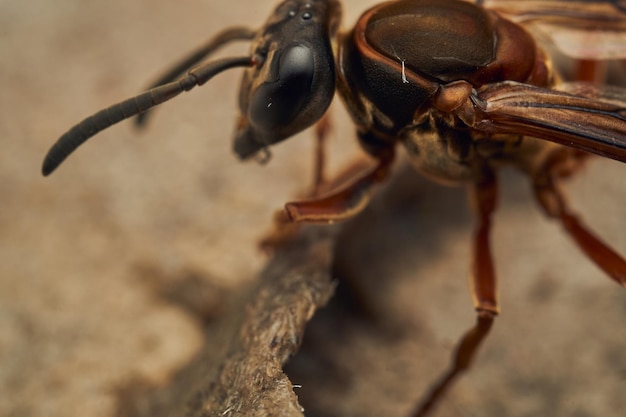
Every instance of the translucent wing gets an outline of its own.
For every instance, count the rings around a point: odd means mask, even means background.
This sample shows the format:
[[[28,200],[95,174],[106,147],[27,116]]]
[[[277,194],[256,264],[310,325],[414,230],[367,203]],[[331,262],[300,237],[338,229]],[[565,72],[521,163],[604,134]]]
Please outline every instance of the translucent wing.
[[[626,0],[601,1],[593,0],[552,0],[548,1],[530,0],[485,0],[482,4],[488,8],[494,10],[516,22],[530,27],[533,33],[546,36],[560,50],[571,57],[579,59],[626,59]]]
[[[474,105],[469,123],[474,129],[488,133],[509,133],[535,137],[552,141],[626,163],[626,89],[617,87],[597,87],[583,83],[564,83],[552,90],[514,82],[504,82],[490,85],[478,91],[472,98]]]

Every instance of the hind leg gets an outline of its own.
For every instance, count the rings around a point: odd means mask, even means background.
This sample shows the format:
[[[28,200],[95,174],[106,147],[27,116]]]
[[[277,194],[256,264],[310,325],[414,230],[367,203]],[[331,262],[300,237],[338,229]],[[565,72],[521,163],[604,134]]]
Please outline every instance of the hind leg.
[[[565,148],[561,148],[552,152],[541,166],[536,169],[532,177],[534,194],[538,202],[548,216],[560,221],[564,228],[586,255],[612,279],[621,285],[626,287],[626,262],[623,257],[616,252],[599,238],[571,211],[559,186],[559,181],[575,173],[587,155],[581,152]]]

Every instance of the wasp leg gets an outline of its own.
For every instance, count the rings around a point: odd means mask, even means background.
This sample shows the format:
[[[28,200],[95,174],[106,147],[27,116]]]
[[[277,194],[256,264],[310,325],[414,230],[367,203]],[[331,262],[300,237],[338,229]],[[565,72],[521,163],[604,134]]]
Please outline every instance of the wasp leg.
[[[490,246],[490,240],[491,218],[496,209],[497,197],[497,182],[495,176],[489,175],[486,180],[470,185],[469,190],[469,199],[477,220],[476,227],[473,238],[472,265],[471,269],[470,282],[475,308],[477,312],[477,323],[461,339],[454,353],[450,368],[433,387],[431,391],[419,406],[414,416],[419,417],[426,416],[442,397],[458,376],[469,368],[481,344],[489,333],[495,317],[499,311],[496,287],[496,278]]]
[[[576,215],[571,212],[565,198],[558,185],[559,180],[573,174],[586,154],[577,153],[567,149],[559,149],[551,154],[533,175],[533,186],[535,197],[547,215],[560,221],[566,230],[585,254],[612,279],[626,288],[626,262],[623,257],[593,234]]]
[[[325,146],[327,137],[332,128],[329,114],[327,112],[321,120],[317,122],[314,128],[315,138],[315,146],[313,162],[313,182],[311,190],[307,196],[312,198],[318,196],[327,185],[325,173],[326,165],[326,153]],[[276,211],[273,218],[273,228],[267,235],[263,237],[259,243],[259,247],[265,252],[269,252],[283,245],[294,237],[300,225],[291,221],[285,209]]]
[[[468,192],[470,203],[477,220],[476,227],[473,238],[472,265],[471,269],[470,284],[477,316],[477,322],[462,338],[456,347],[449,370],[433,386],[430,392],[421,403],[414,414],[415,417],[423,417],[427,415],[443,396],[458,376],[470,367],[476,355],[481,344],[490,332],[493,322],[499,311],[496,287],[496,279],[490,245],[491,218],[496,209],[497,197],[497,182],[495,176],[489,175],[485,180],[470,185]]]
[[[313,197],[318,196],[326,180],[326,140],[330,131],[332,130],[332,124],[330,118],[329,113],[326,113],[321,120],[316,123],[315,128],[315,147],[313,173],[313,186],[311,194]]]
[[[598,84],[605,83],[607,78],[608,69],[608,65],[606,61],[593,60],[587,59],[580,59],[576,61],[575,76],[574,80],[588,82]]]
[[[353,166],[332,182],[332,186],[342,183],[344,184],[334,189],[328,193],[310,200],[286,203],[285,209],[291,221],[298,222],[331,223],[349,218],[360,212],[369,202],[371,190],[373,186],[385,180],[389,174],[391,164],[394,158],[392,152],[386,153],[378,158],[375,165],[369,164],[365,167],[362,163]],[[344,179],[350,175],[349,181]]]
[[[476,325],[465,334],[458,345],[453,358],[453,362],[450,368],[434,385],[427,397],[423,400],[413,415],[415,417],[423,417],[427,416],[442,398],[457,377],[463,372],[469,368],[480,345],[489,333],[493,323],[493,316],[486,317],[478,316]]]
[[[495,317],[499,312],[497,297],[496,278],[491,251],[490,240],[491,221],[497,205],[497,182],[495,176],[491,175],[486,180],[470,185],[469,190],[469,201],[477,220],[477,223],[473,238],[472,265],[471,269],[470,282],[475,308],[479,316],[486,316]]]

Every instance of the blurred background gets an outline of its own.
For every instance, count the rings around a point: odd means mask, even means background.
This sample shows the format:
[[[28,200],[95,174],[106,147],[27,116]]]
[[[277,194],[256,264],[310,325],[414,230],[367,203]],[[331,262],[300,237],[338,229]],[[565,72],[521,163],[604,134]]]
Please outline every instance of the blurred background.
[[[0,0],[0,145],[0,416],[113,416],[119,409],[119,388],[137,380],[162,387],[206,342],[201,318],[171,300],[169,289],[201,282],[206,300],[199,315],[218,317],[226,299],[251,285],[265,261],[256,243],[270,229],[273,212],[310,185],[313,139],[309,131],[275,148],[270,164],[238,163],[230,148],[239,74],[237,70],[223,74],[206,85],[159,107],[146,130],[138,131],[127,121],[103,132],[75,153],[49,178],[41,177],[40,166],[46,151],[62,133],[91,113],[140,92],[165,68],[220,29],[232,25],[260,26],[275,2],[254,0],[106,1]],[[626,294],[580,254],[557,224],[547,221],[535,207],[524,179],[508,171],[502,183],[502,200],[492,239],[501,283],[502,313],[473,371],[459,383],[440,411],[441,415],[580,416],[617,416],[626,406],[623,388],[626,381]],[[347,227],[344,256],[355,266],[350,273],[367,283],[386,281],[375,308],[384,328],[405,327],[392,340],[375,336],[380,327],[344,322],[354,330],[338,342],[323,331],[311,334],[335,340],[322,363],[309,349],[292,367],[308,415],[405,415],[446,363],[456,340],[475,321],[466,282],[471,225],[462,190],[444,189],[413,178],[411,172],[400,168],[400,186],[385,191],[363,218]],[[626,253],[624,165],[598,158],[567,187],[573,205],[596,231],[622,253]],[[330,138],[330,164],[333,171],[357,153],[349,121],[338,101],[332,108],[335,128]],[[375,1],[345,1],[344,28]],[[324,366],[342,371],[341,390],[314,375]],[[315,364],[311,373],[303,364]]]

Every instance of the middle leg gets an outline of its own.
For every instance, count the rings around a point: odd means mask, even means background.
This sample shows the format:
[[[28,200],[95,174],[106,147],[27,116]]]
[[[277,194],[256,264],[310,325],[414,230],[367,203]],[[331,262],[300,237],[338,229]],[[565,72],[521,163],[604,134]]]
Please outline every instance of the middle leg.
[[[497,293],[496,278],[490,242],[490,234],[493,214],[497,205],[497,182],[494,173],[488,173],[484,179],[469,186],[468,191],[469,200],[477,222],[473,237],[472,252],[472,263],[470,277],[470,286],[477,315],[477,322],[470,330],[466,332],[457,345],[449,368],[432,387],[431,391],[422,401],[413,415],[417,417],[425,417],[443,397],[458,377],[471,366],[481,344],[490,332],[494,319],[499,312]]]

